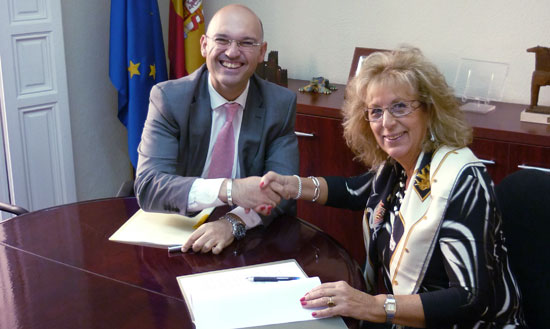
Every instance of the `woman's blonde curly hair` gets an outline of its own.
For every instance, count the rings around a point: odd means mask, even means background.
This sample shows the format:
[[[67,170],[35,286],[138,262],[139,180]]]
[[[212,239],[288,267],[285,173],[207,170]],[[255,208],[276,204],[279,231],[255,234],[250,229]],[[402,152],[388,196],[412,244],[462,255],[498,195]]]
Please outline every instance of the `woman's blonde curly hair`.
[[[453,147],[464,147],[472,142],[472,129],[467,123],[452,90],[447,84],[444,77],[433,64],[428,61],[418,48],[405,46],[390,52],[377,52],[370,55],[363,61],[360,71],[347,85],[343,109],[344,119],[343,123],[344,134],[347,144],[360,160],[366,165],[373,168],[379,165],[387,159],[388,155],[378,145],[369,124],[365,119],[364,112],[366,105],[367,92],[370,85],[385,86],[391,86],[395,88],[410,88],[417,93],[418,98],[427,112],[429,120],[427,136],[422,146],[424,151],[431,151],[441,144]],[[429,140],[432,134],[435,141]]]

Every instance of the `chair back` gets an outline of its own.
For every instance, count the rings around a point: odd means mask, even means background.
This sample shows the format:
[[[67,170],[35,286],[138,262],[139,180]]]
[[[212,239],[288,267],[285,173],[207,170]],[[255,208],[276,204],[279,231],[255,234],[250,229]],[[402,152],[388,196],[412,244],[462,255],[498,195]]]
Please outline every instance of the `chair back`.
[[[10,214],[18,216],[26,213],[29,211],[26,209],[12,204],[1,202],[0,203],[0,212],[6,212]],[[0,216],[0,223],[3,219],[2,218],[6,219],[14,216],[9,215],[8,217],[2,216]]]
[[[526,320],[530,328],[546,328],[550,326],[550,174],[537,170],[524,169],[513,173],[504,178],[496,188],[497,201],[502,213],[503,230],[511,268],[517,280],[522,296],[522,301]]]

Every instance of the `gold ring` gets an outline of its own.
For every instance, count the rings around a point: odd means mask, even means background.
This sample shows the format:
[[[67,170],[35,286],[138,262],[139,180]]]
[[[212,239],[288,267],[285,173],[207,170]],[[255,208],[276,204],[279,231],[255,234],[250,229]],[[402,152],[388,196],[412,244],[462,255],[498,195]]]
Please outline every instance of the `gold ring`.
[[[329,307],[333,307],[336,306],[336,305],[333,300],[333,296],[330,296],[327,302],[327,306]]]

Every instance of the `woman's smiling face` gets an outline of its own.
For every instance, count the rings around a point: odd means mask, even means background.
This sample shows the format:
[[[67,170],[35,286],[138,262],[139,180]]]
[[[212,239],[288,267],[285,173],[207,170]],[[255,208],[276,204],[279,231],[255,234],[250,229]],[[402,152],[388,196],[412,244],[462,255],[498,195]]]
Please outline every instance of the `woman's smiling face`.
[[[386,153],[402,165],[408,173],[414,169],[417,159],[421,152],[423,142],[427,134],[429,121],[428,114],[423,104],[418,110],[414,110],[410,114],[397,118],[391,115],[389,111],[385,110],[382,118],[374,122],[370,122],[370,126],[378,144]],[[418,95],[410,86],[396,88],[387,84],[375,83],[369,85],[365,102],[368,108],[383,108],[387,109],[392,104],[402,101],[407,101],[418,100]]]

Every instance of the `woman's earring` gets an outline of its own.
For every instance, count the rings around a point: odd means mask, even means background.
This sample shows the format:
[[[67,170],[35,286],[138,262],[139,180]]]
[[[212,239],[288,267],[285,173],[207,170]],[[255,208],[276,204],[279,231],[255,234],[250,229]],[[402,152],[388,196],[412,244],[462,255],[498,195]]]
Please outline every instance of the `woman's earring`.
[[[431,134],[430,141],[433,143],[435,143],[435,138],[433,133],[430,128],[430,136]]]

